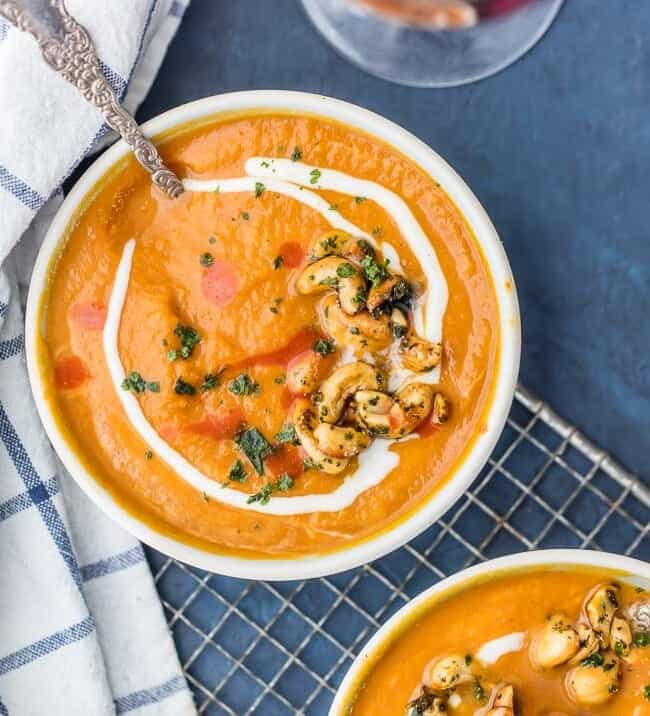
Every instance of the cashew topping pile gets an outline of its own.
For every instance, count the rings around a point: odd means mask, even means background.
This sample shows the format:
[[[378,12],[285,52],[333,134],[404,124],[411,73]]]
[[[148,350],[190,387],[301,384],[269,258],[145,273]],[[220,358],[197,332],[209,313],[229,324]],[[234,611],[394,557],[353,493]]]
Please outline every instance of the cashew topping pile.
[[[428,416],[437,425],[448,420],[448,401],[434,386],[424,382],[407,381],[394,393],[389,392],[386,371],[391,368],[388,350],[397,342],[396,356],[402,368],[415,373],[429,372],[441,363],[442,344],[430,342],[417,335],[410,326],[408,310],[412,289],[404,277],[388,272],[387,261],[378,264],[373,247],[367,241],[339,232],[329,232],[315,242],[311,250],[312,260],[296,278],[296,290],[303,295],[326,292],[319,304],[319,316],[322,330],[337,346],[365,359],[339,365],[327,378],[322,375],[323,358],[312,351],[302,354],[288,366],[287,385],[292,393],[304,396],[294,403],[290,418],[303,449],[314,465],[328,474],[338,474],[348,466],[349,461],[369,446],[374,438],[397,439],[412,433]]]
[[[552,613],[543,625],[531,634],[528,651],[529,661],[535,670],[547,672],[569,666],[564,678],[564,686],[568,699],[578,707],[587,707],[605,704],[620,690],[621,673],[633,663],[635,639],[633,633],[635,622],[624,615],[619,604],[619,587],[610,583],[597,585],[586,596],[580,614],[576,620],[571,620],[561,612]],[[435,659],[425,667],[422,683],[406,707],[406,716],[433,716],[461,703],[465,697],[482,705],[474,712],[476,716],[517,716],[515,687],[506,683],[492,685],[471,656],[454,654]],[[638,603],[628,608],[628,612],[643,609],[647,603]],[[558,716],[567,716],[557,712],[552,712]]]

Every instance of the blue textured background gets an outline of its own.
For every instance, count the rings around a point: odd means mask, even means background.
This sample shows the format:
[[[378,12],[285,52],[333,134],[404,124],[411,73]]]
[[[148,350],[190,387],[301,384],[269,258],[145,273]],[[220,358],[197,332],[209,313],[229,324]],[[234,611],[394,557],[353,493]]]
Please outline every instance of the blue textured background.
[[[637,0],[568,0],[551,30],[534,50],[500,75],[467,87],[441,90],[413,90],[375,79],[346,63],[324,41],[306,19],[297,0],[193,0],[140,116],[141,121],[180,103],[211,94],[250,88],[284,88],[314,91],[353,101],[391,118],[429,143],[460,172],[489,211],[507,248],[517,282],[522,309],[524,337],[522,381],[634,471],[650,477],[650,290],[650,242],[648,238],[648,156],[650,149],[650,42],[650,3]]]

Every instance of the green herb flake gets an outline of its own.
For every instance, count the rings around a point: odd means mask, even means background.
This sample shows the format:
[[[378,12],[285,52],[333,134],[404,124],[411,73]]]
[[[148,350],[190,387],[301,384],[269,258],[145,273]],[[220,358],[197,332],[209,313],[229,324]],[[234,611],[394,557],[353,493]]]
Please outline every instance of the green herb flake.
[[[324,356],[335,352],[336,349],[333,341],[328,339],[318,339],[313,345],[313,350],[320,355]]]
[[[199,388],[201,393],[205,393],[219,386],[220,384],[220,373],[209,373],[204,376],[203,381]]]
[[[274,437],[275,441],[279,443],[290,443],[295,445],[299,444],[294,425],[290,423],[286,423],[282,428]]]
[[[321,176],[321,172],[317,169],[313,169],[310,173],[310,184],[314,185],[317,184]]]
[[[210,501],[210,499],[206,492],[202,492],[202,496],[205,503],[209,503]]]
[[[647,685],[643,687],[643,696],[645,700],[650,701],[650,684]]]
[[[366,197],[360,196],[356,196],[354,200],[357,205],[361,204],[366,201]]]
[[[205,267],[209,267],[213,265],[214,261],[214,258],[211,252],[205,252],[201,254],[199,261],[201,265]]]
[[[383,235],[383,231],[382,227],[378,226],[375,226],[372,231],[372,235],[377,238],[381,237]]]
[[[229,383],[229,389],[231,393],[237,396],[249,396],[259,393],[260,387],[258,383],[253,381],[248,374],[243,373]]]
[[[241,215],[242,219],[245,221],[249,221],[250,217],[250,216],[249,212],[243,211],[242,210]]]
[[[581,660],[580,663],[581,666],[586,666],[596,668],[604,665],[604,658],[601,653],[597,652]]]
[[[208,243],[211,244],[215,244],[216,242],[216,237],[212,236],[210,236],[208,240]]]
[[[145,459],[147,460],[151,460],[153,457],[153,453],[151,450],[147,450],[145,453]]]
[[[246,481],[247,477],[247,473],[244,466],[243,462],[240,460],[238,458],[231,468],[228,475],[229,480],[241,483]]]
[[[290,157],[291,161],[296,162],[301,160],[302,158],[302,152],[298,146],[295,146],[293,151]]]
[[[319,285],[323,285],[327,286],[336,287],[338,284],[338,279],[335,277],[327,277],[325,278],[319,282]]]
[[[266,505],[270,500],[273,492],[278,491],[284,492],[290,490],[295,484],[293,477],[286,473],[284,473],[274,482],[267,483],[257,492],[249,496],[246,503],[251,504],[257,502],[261,505]]]
[[[285,384],[286,382],[286,378],[285,374],[280,376],[276,376],[274,379],[274,383],[281,385]]]
[[[633,641],[633,645],[638,648],[650,646],[650,632],[639,632],[634,634]]]
[[[174,331],[174,335],[179,338],[180,345],[180,349],[168,351],[167,356],[168,361],[172,362],[178,359],[187,360],[192,354],[195,347],[201,340],[200,336],[196,330],[190,326],[186,326],[178,323]]]
[[[176,394],[181,395],[194,396],[196,393],[196,388],[191,384],[187,382],[180,377],[178,377],[174,386],[174,390]]]
[[[137,371],[133,371],[127,375],[121,384],[121,388],[126,391],[129,391],[140,394],[146,391],[154,393],[160,393],[160,383],[156,381],[146,381]]]
[[[357,270],[349,263],[343,263],[337,267],[336,273],[338,277],[345,278],[349,278],[357,274]]]
[[[277,255],[273,261],[273,268],[274,270],[278,270],[283,266],[284,260],[283,256],[281,255]]]
[[[472,657],[470,654],[466,654],[464,658],[465,663],[468,667],[472,662]]]
[[[330,204],[328,208],[329,211],[338,211],[338,205],[336,204]]]
[[[376,288],[387,279],[390,275],[388,271],[389,259],[384,260],[383,264],[378,264],[372,256],[365,256],[361,263],[362,268],[367,279],[371,282],[373,287]]]
[[[255,185],[255,198],[257,198],[261,197],[264,192],[265,192],[266,188],[264,184],[260,182],[256,182]]]
[[[263,460],[273,452],[273,447],[264,436],[257,428],[250,428],[240,432],[235,438],[235,442],[249,460],[258,474],[263,475],[264,471]]]

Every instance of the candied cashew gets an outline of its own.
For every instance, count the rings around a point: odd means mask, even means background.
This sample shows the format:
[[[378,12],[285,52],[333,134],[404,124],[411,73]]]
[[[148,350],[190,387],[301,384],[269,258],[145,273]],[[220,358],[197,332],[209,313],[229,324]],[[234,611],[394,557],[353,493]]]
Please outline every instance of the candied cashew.
[[[378,436],[391,439],[401,438],[410,433],[427,417],[431,411],[433,403],[433,387],[424,383],[409,383],[392,396],[378,391],[358,391],[355,395],[355,400],[360,419],[370,430]]]
[[[619,659],[611,652],[605,652],[601,665],[579,665],[571,669],[566,676],[565,683],[567,694],[574,703],[580,706],[590,706],[601,705],[610,700],[619,689]]]
[[[367,352],[374,353],[388,347],[393,342],[393,335],[388,317],[384,315],[374,319],[366,310],[351,316],[344,312],[339,304],[336,295],[331,294],[324,297],[320,303],[319,312],[322,330],[335,341],[337,345],[352,348],[356,354]]]
[[[314,429],[314,436],[318,443],[319,448],[329,456],[341,458],[349,458],[357,455],[371,444],[372,438],[366,430],[357,426],[337,426],[322,422]]]
[[[335,288],[338,294],[341,307],[345,313],[352,316],[356,314],[364,307],[366,292],[366,285],[365,280],[359,268],[354,266],[345,259],[337,256],[326,256],[305,267],[296,282],[296,290],[303,295],[316,293]]]
[[[403,339],[400,348],[400,354],[403,367],[416,372],[427,372],[439,365],[442,357],[442,344],[439,342],[431,342],[419,337],[415,334],[411,334]]]
[[[321,400],[319,406],[319,416],[321,421],[332,424],[337,423],[345,410],[347,401],[359,390],[377,390],[384,386],[386,381],[384,376],[376,367],[361,361],[345,364],[336,369],[320,386]]]
[[[321,450],[314,435],[314,430],[317,420],[312,403],[308,400],[303,398],[295,402],[292,414],[292,420],[296,434],[304,451],[311,460],[317,465],[319,469],[328,474],[337,474],[341,472],[347,467],[348,461],[328,455]]]
[[[564,614],[556,613],[550,616],[532,640],[529,649],[529,658],[534,667],[541,670],[550,669],[565,663],[572,659],[578,651],[580,647],[578,634],[569,623]]]

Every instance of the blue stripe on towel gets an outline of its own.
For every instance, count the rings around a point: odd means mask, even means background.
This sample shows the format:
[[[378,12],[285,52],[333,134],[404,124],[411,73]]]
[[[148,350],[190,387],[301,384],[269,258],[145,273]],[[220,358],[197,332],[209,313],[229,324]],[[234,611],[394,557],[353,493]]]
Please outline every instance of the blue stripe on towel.
[[[7,708],[4,704],[0,698],[0,716],[9,716],[9,713]]]
[[[1,402],[0,404],[0,438],[13,462],[17,472],[31,495],[34,490],[45,490],[45,485],[32,464],[31,460],[6,413]],[[75,555],[66,528],[60,515],[51,500],[34,501],[49,532],[63,560],[66,564],[75,583],[81,593],[81,576]]]
[[[0,504],[0,522],[2,522],[15,514],[19,513],[40,502],[55,496],[59,491],[59,486],[57,478],[53,477],[42,485],[19,494]]]
[[[120,98],[122,97],[126,89],[127,83],[125,79],[123,78],[107,64],[100,60],[99,63],[102,72],[113,89]]]
[[[6,38],[8,31],[9,27],[8,24],[1,20],[0,21],[0,41],[4,40]],[[2,713],[0,710],[0,714]],[[1,707],[1,702],[0,705]]]
[[[142,547],[139,544],[134,547],[126,551],[96,562],[81,567],[81,575],[84,582],[111,574],[128,568],[144,561],[145,557]]]
[[[0,342],[0,360],[4,360],[21,353],[24,348],[24,335],[20,335]]]
[[[0,676],[17,669],[65,646],[81,640],[94,631],[94,623],[90,615],[80,622],[58,632],[52,634],[0,659]]]
[[[39,194],[21,179],[10,172],[2,165],[0,165],[0,187],[12,194],[22,203],[33,211],[38,211],[47,200]]]
[[[160,702],[185,688],[186,684],[184,678],[180,676],[176,676],[161,684],[152,688],[132,693],[126,696],[115,699],[114,702],[116,714],[122,714],[142,707]]]

